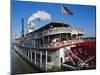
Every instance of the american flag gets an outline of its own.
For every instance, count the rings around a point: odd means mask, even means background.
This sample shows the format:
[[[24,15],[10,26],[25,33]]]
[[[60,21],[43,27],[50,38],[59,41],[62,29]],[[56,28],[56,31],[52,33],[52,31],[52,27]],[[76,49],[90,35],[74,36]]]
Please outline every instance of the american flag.
[[[67,8],[63,6],[62,7],[62,12],[65,14],[73,15],[73,12]]]

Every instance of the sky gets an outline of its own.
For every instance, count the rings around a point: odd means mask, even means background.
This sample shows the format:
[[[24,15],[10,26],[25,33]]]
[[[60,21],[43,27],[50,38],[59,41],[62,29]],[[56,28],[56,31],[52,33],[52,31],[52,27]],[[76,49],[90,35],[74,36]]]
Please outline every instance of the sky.
[[[12,1],[11,10],[11,19],[12,35],[13,39],[15,36],[16,35],[21,32],[21,21],[22,17],[24,19],[25,31],[26,33],[27,29],[27,25],[29,17],[34,13],[35,13],[40,10],[40,11],[44,11],[49,13],[51,16],[51,20],[47,21],[37,21],[36,20],[35,25],[39,28],[50,22],[60,22],[64,21],[63,22],[72,26],[76,28],[82,28],[84,31],[84,36],[95,36],[96,34],[95,30],[96,28],[96,7],[94,6],[82,5],[66,4],[49,3],[34,2],[30,2],[16,1]],[[74,14],[72,15],[63,14],[63,20],[62,17],[62,13],[61,9],[62,11],[61,7],[62,5],[71,10]]]

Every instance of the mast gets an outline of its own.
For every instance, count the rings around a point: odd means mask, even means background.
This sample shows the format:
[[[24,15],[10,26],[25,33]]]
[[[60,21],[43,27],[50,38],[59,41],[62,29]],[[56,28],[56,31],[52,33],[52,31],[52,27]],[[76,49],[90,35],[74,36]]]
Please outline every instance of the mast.
[[[24,19],[22,17],[22,39],[24,36]]]

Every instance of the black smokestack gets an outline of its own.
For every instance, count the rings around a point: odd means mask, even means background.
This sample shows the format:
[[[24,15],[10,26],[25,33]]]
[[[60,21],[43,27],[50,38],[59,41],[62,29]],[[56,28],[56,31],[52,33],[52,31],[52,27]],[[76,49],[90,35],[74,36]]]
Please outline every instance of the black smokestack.
[[[22,17],[22,39],[24,36],[24,19]]]

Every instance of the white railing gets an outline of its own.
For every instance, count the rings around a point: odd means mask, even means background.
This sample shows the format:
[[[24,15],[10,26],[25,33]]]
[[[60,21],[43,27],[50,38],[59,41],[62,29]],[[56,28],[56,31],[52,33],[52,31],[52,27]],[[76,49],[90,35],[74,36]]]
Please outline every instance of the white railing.
[[[69,28],[61,27],[58,27],[54,28],[47,30],[43,32],[43,36],[55,34],[62,33],[71,33],[71,30],[67,29]]]
[[[38,32],[33,35],[35,35],[34,38],[39,38],[43,36],[53,35],[53,34],[66,33],[71,33],[71,29],[64,27],[55,27],[57,28],[52,28],[44,31],[42,32]]]
[[[57,28],[52,28],[48,30],[43,31],[41,36],[39,34],[38,37],[40,36],[40,37],[43,36],[51,35],[55,34],[64,33],[69,33],[73,34],[74,31],[76,35],[77,34],[82,34],[84,33],[80,30],[76,31],[78,30],[72,30],[71,28],[61,27],[55,27]]]
[[[83,31],[79,30],[74,30],[69,27],[58,27],[54,28],[50,28],[50,29],[39,32],[34,33],[33,37],[35,38],[33,39],[41,38],[39,37],[46,36],[56,34],[62,33],[66,33],[77,34],[84,34]]]

